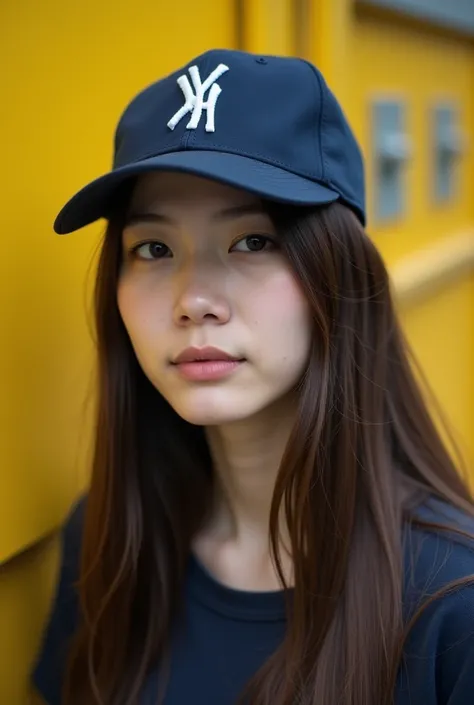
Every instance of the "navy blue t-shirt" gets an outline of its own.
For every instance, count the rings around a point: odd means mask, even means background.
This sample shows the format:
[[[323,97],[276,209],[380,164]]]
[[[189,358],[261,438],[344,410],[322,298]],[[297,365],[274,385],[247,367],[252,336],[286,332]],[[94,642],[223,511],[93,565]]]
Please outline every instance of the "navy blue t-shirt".
[[[191,556],[186,584],[184,612],[173,634],[170,675],[164,705],[234,705],[245,684],[282,641],[285,628],[285,606],[283,592],[254,593],[230,589],[217,582],[195,558]],[[474,705],[474,585],[462,587],[432,603],[415,624],[406,642],[403,663],[399,671],[394,705]],[[34,684],[48,705],[59,705],[67,640],[75,629],[78,606],[73,584],[77,577],[84,508],[83,500],[73,508],[64,529],[61,571],[56,595],[33,676]],[[452,540],[444,533],[435,534],[412,527],[410,538],[406,543],[406,574],[404,602],[407,615],[429,595],[456,579],[474,574],[474,540]],[[474,521],[446,505],[436,502],[423,510],[425,519],[453,523],[474,533]],[[139,705],[156,705],[158,681],[156,672],[146,682]]]

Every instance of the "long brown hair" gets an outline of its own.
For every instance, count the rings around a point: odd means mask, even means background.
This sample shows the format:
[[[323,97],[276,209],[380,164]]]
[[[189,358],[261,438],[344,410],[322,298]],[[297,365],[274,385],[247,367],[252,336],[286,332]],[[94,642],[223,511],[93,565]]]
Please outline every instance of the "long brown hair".
[[[473,514],[473,500],[438,432],[416,380],[408,347],[398,323],[386,269],[379,253],[351,211],[337,203],[320,209],[270,208],[281,231],[284,251],[311,307],[314,327],[310,360],[301,385],[299,412],[277,476],[270,519],[271,550],[280,573],[278,518],[284,506],[290,533],[295,580],[288,606],[286,639],[247,686],[246,701],[254,705],[383,705],[391,703],[406,629],[403,617],[403,560],[402,527],[415,519],[414,506],[431,494]],[[213,479],[212,461],[203,430],[182,420],[152,386],[138,364],[118,310],[116,298],[121,265],[121,217],[109,221],[98,269],[95,304],[98,356],[98,403],[93,471],[87,500],[79,586],[82,618],[71,653],[64,698],[68,705],[135,705],[148,672],[166,663],[171,630],[178,608],[191,541],[209,510]]]

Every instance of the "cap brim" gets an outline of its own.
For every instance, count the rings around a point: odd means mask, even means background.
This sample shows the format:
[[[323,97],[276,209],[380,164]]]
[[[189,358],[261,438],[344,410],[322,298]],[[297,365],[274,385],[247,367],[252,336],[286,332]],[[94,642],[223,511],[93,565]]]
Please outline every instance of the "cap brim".
[[[298,205],[320,205],[332,202],[339,198],[339,194],[323,185],[274,166],[246,157],[234,154],[214,151],[187,150],[160,155],[116,169],[88,184],[67,202],[58,215],[54,224],[54,231],[59,234],[67,234],[108,216],[113,205],[113,199],[116,189],[127,179],[149,171],[180,171],[222,182],[232,186],[250,191],[266,199]]]

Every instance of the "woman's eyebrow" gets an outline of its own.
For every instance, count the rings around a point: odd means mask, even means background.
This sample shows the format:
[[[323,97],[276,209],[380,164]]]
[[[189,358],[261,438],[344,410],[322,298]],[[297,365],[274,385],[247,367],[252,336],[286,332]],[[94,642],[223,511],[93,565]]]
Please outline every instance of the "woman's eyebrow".
[[[249,215],[267,215],[261,204],[257,203],[244,204],[228,207],[215,212],[211,217],[215,220],[228,220]],[[125,227],[145,223],[157,223],[172,224],[176,221],[160,212],[152,211],[154,212],[133,212],[126,218]]]
[[[231,219],[248,215],[267,215],[263,207],[260,203],[249,203],[234,206],[223,209],[214,214],[213,218],[217,220],[224,220]]]
[[[133,212],[129,215],[128,215],[125,221],[125,227],[129,227],[133,225],[144,223],[165,223],[172,224],[173,220],[162,214],[154,212],[139,212],[133,213]]]

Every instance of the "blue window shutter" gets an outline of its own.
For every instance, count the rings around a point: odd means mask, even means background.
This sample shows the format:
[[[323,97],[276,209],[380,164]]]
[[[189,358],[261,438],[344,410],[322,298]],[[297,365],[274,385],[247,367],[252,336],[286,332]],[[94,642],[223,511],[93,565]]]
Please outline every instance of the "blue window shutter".
[[[455,107],[451,105],[442,104],[435,106],[433,112],[433,143],[434,153],[433,157],[434,169],[434,200],[439,203],[452,199],[455,193],[455,182],[457,158],[461,149],[460,138],[457,122],[457,113]]]
[[[372,131],[374,162],[374,190],[375,202],[374,212],[375,218],[379,221],[396,218],[404,212],[405,206],[405,164],[410,155],[410,145],[408,137],[405,131],[405,116],[404,106],[400,101],[376,101],[372,107]]]

